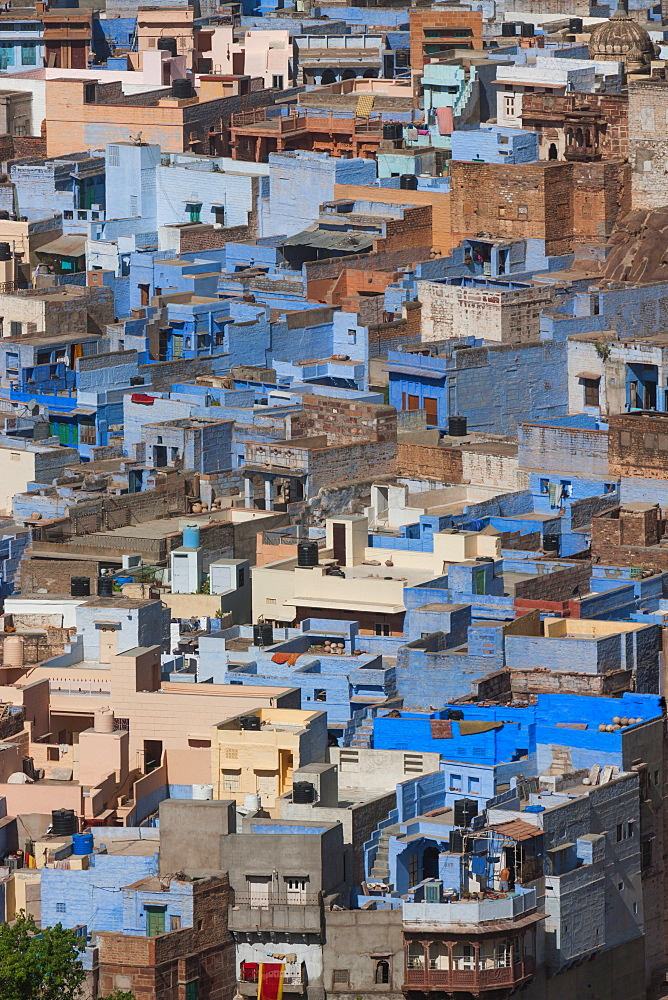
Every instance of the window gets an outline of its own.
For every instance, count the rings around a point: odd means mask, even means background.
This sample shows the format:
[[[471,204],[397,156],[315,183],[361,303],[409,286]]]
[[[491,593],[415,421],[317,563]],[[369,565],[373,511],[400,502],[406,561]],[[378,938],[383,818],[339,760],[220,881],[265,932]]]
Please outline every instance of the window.
[[[47,747],[47,760],[52,761],[60,761],[60,752],[58,747]]]
[[[467,792],[473,794],[478,795],[480,791],[480,779],[477,777],[468,777],[467,782]]]
[[[378,985],[389,983],[390,975],[390,968],[389,961],[385,960],[381,960],[376,963],[375,974],[375,983]]]
[[[56,905],[56,912],[62,914],[66,913],[66,903],[62,902],[57,902]]]
[[[462,778],[461,774],[450,773],[450,782],[449,786],[450,790],[457,791],[462,791]]]
[[[355,750],[341,750],[339,757],[339,766],[341,771],[345,771],[356,770],[359,762],[359,752]]]
[[[283,89],[284,79],[283,75],[272,75],[272,89]]]
[[[422,755],[419,753],[415,754],[405,753],[403,759],[403,765],[404,774],[418,774],[422,773]]]
[[[229,770],[223,769],[222,772],[223,778],[222,782],[224,791],[231,792],[238,792],[240,789],[240,770]]]
[[[617,888],[619,892],[622,892],[624,889],[624,885],[623,881],[621,881],[617,883]]]
[[[181,929],[181,915],[172,915],[170,918],[170,930],[175,931]]]
[[[201,220],[201,213],[202,203],[193,203],[186,204],[186,211],[189,215],[189,221],[192,223],[199,223]]]
[[[517,210],[517,215],[518,219],[523,220],[528,220],[528,206],[524,205],[518,205]]]
[[[22,322],[18,321],[10,321],[10,336],[21,336],[22,332]]]
[[[376,636],[390,636],[390,625],[387,623],[375,623],[374,628]]]
[[[599,407],[599,392],[600,380],[594,379],[583,378],[582,382],[584,389],[584,405],[588,406]]]
[[[314,701],[324,702],[327,700],[327,696],[326,689],[314,689]]]
[[[224,225],[225,219],[225,210],[224,206],[218,205],[213,207],[214,220],[215,224]]]
[[[84,85],[84,104],[94,104],[96,101],[96,83],[88,83]]]
[[[23,43],[21,46],[21,57],[22,65],[27,66],[35,66],[37,61],[36,54],[36,43]]]
[[[511,953],[510,942],[506,940],[496,942],[495,947],[495,968],[509,968],[510,966]]]
[[[640,845],[641,863],[641,871],[644,872],[652,867],[652,837],[645,840],[642,840]]]
[[[633,838],[635,831],[635,821],[629,821],[627,825],[626,834],[626,839],[630,839]]]
[[[347,987],[349,984],[349,969],[334,969],[332,979],[333,987],[339,986],[343,986]]]
[[[633,905],[633,911],[634,915],[637,915],[638,911],[638,906],[637,902],[634,902]]]
[[[225,755],[226,759],[238,759],[238,750],[231,748],[226,748]]]
[[[348,344],[352,345],[356,344],[356,329],[348,329]]]
[[[277,602],[276,599],[271,598],[267,598],[266,600],[266,604],[269,605],[276,605]]]
[[[12,452],[11,451],[10,456],[11,461],[16,462],[20,461],[20,453],[16,452]],[[60,759],[57,757],[53,758],[48,758],[51,759]]]
[[[199,980],[194,980],[185,984],[185,1000],[198,1000],[199,994]]]
[[[619,842],[623,839],[623,824],[617,824],[616,829],[616,841]]]
[[[407,954],[407,969],[424,969],[424,947],[420,941],[410,941],[408,945]]]
[[[243,568],[238,569],[238,587],[240,588],[245,585],[245,573]]]
[[[546,495],[549,491],[549,480],[546,478],[540,478],[540,493]]]
[[[304,904],[306,895],[307,881],[305,877],[293,877],[285,877],[286,900],[288,904]]]
[[[409,888],[416,885],[420,880],[420,875],[419,856],[416,854],[412,854],[408,860],[408,878]]]

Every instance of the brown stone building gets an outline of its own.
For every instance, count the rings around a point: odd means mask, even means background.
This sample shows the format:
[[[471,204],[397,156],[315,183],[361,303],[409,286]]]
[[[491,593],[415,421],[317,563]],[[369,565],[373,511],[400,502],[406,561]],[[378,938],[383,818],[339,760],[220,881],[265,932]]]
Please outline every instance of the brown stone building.
[[[629,159],[632,170],[632,208],[656,209],[668,204],[668,121],[666,115],[668,96],[668,81],[658,76],[629,81]]]
[[[628,95],[600,93],[554,95],[545,93],[524,93],[522,100],[522,128],[538,132],[540,160],[579,160],[624,159],[628,157]],[[578,129],[583,139],[578,143]]]
[[[506,165],[453,161],[451,167],[451,224],[453,237],[459,240],[478,232],[490,232],[503,237],[544,239],[546,255],[569,253],[578,243],[603,242],[610,234],[616,222],[630,207],[629,166],[619,159],[593,163],[555,162]]]
[[[155,876],[141,880],[123,891],[135,890],[140,906],[145,895],[151,902],[145,904],[147,934],[99,933],[97,937],[98,951],[98,989],[102,996],[118,990],[130,992],[139,1000],[231,1000],[235,987],[235,954],[233,942],[228,930],[229,881],[226,873],[190,881],[185,878]],[[169,926],[165,926],[168,895],[175,884],[192,888],[193,906],[192,927],[178,928],[179,919],[171,917]],[[163,892],[165,905],[156,894]]]
[[[92,15],[90,11],[74,10],[59,10],[40,15],[44,25],[44,62],[47,67],[62,68],[87,69],[92,37]]]
[[[611,414],[609,422],[609,464],[611,476],[615,478],[626,477],[638,477],[646,479],[666,479],[668,468],[668,414],[654,411]]]
[[[665,572],[668,568],[668,547],[661,543],[666,527],[659,504],[638,502],[630,502],[607,511],[601,512],[592,519],[592,530],[591,551],[594,559],[607,565],[632,567],[642,571]]]
[[[459,10],[448,7],[443,10],[431,8],[420,8],[412,10],[410,16],[410,59],[412,72],[419,74],[426,62],[440,60],[448,50],[457,49],[482,50],[483,46],[482,29],[482,11]]]
[[[232,158],[254,162],[267,162],[269,153],[299,150],[323,152],[333,156],[349,155],[353,157],[374,158],[383,137],[381,115],[371,115],[366,118],[356,117],[352,112],[344,118],[325,111],[314,114],[300,107],[286,115],[269,115],[265,108],[233,115],[230,128],[230,143],[232,150]]]

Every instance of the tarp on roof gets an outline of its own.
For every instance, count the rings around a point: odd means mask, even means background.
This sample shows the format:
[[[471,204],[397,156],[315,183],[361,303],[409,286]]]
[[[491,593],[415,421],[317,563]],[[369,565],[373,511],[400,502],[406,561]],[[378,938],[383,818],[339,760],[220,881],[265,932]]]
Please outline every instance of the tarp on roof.
[[[86,237],[82,235],[64,235],[42,246],[37,249],[37,254],[45,254],[57,256],[76,257],[81,257],[85,256]]]
[[[352,252],[369,249],[373,246],[374,237],[368,234],[359,232],[336,232],[329,230],[316,229],[303,231],[283,240],[283,246],[309,246],[317,249],[340,250]]]

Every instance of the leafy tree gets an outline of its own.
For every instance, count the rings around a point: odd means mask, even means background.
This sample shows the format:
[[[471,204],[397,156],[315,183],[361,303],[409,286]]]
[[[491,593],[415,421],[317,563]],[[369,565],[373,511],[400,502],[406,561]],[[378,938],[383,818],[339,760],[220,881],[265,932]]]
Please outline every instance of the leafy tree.
[[[63,928],[61,924],[41,930],[37,927],[32,916],[26,916],[22,910],[15,922],[0,924],[0,1000],[77,1000],[79,989],[86,975],[78,955],[86,944],[71,930]]]

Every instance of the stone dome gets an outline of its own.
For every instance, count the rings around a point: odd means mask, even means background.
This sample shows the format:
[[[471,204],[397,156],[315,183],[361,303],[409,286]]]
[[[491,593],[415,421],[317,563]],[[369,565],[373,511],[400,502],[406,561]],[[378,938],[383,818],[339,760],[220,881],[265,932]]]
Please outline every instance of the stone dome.
[[[626,73],[649,71],[651,61],[655,56],[655,49],[647,31],[629,16],[626,2],[622,2],[612,18],[594,29],[591,33],[588,46],[590,59],[623,62]]]

